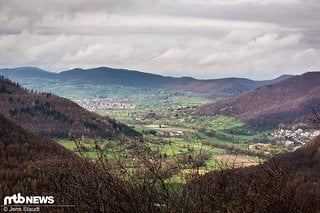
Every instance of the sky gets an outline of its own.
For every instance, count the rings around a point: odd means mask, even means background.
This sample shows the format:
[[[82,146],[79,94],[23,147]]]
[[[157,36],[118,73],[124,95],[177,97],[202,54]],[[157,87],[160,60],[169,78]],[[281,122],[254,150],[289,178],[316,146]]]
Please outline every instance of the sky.
[[[0,0],[0,68],[10,67],[33,66],[56,72],[78,67],[83,68],[90,68],[103,66],[136,70],[170,76],[190,76],[201,79],[231,77],[244,77],[258,80],[274,78],[283,74],[299,74],[309,71],[320,70],[320,0],[314,0],[129,0]]]

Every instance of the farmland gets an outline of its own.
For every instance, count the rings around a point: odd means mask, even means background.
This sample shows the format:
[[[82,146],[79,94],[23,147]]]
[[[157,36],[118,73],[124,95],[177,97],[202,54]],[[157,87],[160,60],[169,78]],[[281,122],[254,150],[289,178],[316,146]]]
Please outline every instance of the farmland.
[[[244,158],[251,162],[253,159],[256,163],[273,155],[288,151],[287,147],[275,144],[272,145],[269,136],[272,131],[258,131],[252,128],[248,125],[232,117],[222,115],[210,116],[201,116],[196,113],[198,106],[219,100],[217,99],[208,99],[192,92],[167,88],[152,88],[120,85],[64,84],[60,82],[48,82],[48,86],[41,86],[33,85],[34,80],[29,82],[25,82],[24,86],[40,91],[47,91],[70,99],[74,101],[84,108],[102,115],[106,115],[126,124],[132,127],[144,136],[144,144],[154,150],[161,150],[161,155],[167,157],[167,160],[173,161],[178,156],[200,155],[199,153],[206,156],[202,161],[200,168],[203,170],[212,170],[217,168],[217,162],[223,162],[227,160],[220,156],[231,155],[237,159]],[[121,143],[113,141],[100,141],[101,146],[104,147],[109,143],[108,154],[109,158],[116,154],[118,156],[129,156],[132,151],[126,147],[125,143]],[[92,158],[96,157],[95,148],[90,142],[86,142],[84,151],[87,155]],[[72,141],[58,141],[68,148],[74,150]],[[254,148],[249,150],[249,146]],[[259,145],[260,143],[268,145]]]
[[[143,135],[144,139],[143,145],[159,153],[162,159],[168,162],[175,162],[179,159],[183,161],[189,167],[197,167],[203,171],[208,171],[218,169],[222,166],[237,160],[237,155],[240,154],[242,162],[246,158],[250,163],[256,164],[260,162],[260,158],[266,157],[262,154],[258,155],[247,151],[248,145],[253,142],[265,140],[267,135],[263,132],[257,132],[251,129],[244,123],[231,117],[223,116],[208,117],[204,116],[199,116],[194,113],[197,106],[210,102],[209,100],[202,97],[198,97],[191,93],[187,92],[179,92],[172,90],[155,89],[135,90],[128,90],[124,87],[117,87],[108,93],[106,90],[96,90],[95,96],[88,88],[85,94],[78,95],[76,100],[74,95],[63,94],[67,97],[73,98],[81,105],[102,115],[107,115],[132,127]],[[121,157],[126,159],[128,165],[132,165],[135,150],[139,147],[130,143],[119,143],[107,141],[99,141],[100,145],[110,158],[114,158]],[[102,103],[98,100],[113,102],[119,102],[136,107],[133,108],[104,108],[95,106],[94,103]],[[97,157],[94,143],[88,139],[83,144],[85,153],[90,157]],[[59,141],[59,143],[72,150],[77,148],[72,141]],[[232,156],[235,158],[222,158],[226,155]],[[91,108],[84,103],[92,103]],[[83,98],[81,101],[79,97]]]

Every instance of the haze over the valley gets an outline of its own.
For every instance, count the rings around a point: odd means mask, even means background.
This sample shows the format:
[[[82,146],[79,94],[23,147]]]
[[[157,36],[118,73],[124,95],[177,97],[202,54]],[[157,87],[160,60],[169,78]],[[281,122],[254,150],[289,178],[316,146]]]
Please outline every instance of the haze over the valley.
[[[319,40],[320,20],[320,2],[316,0],[285,0],[281,1],[271,0],[230,0],[226,1],[218,0],[155,0],[151,1],[143,0],[132,1],[128,0],[119,1],[113,0],[60,0],[52,1],[28,0],[28,4],[21,0],[0,0],[0,68],[9,67],[34,66],[53,71],[59,71],[77,67],[86,68],[104,66],[132,69],[173,76],[190,76],[198,78],[243,77],[260,80],[274,78],[282,74],[299,74],[312,70],[320,70],[320,53]]]

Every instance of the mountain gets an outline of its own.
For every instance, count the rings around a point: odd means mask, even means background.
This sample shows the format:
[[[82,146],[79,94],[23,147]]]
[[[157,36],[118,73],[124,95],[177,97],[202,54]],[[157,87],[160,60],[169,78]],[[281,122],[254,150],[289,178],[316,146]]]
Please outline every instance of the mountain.
[[[122,69],[116,69],[101,67],[86,70],[80,69],[75,69],[62,72],[58,74],[60,80],[62,80],[76,84],[96,84],[119,85],[144,87],[159,88],[168,88],[196,93],[212,98],[219,98],[227,96],[233,96],[266,84],[269,84],[278,80],[262,81],[255,81],[243,78],[229,78],[209,80],[200,80],[189,77],[173,78],[175,77],[166,77],[159,75],[152,74]],[[286,76],[282,76],[281,80],[285,79]]]
[[[320,187],[319,183],[320,177],[320,137],[318,137],[292,153],[288,153],[275,157],[260,165],[251,167],[234,169],[230,168],[225,170],[210,172],[190,182],[185,189],[182,201],[186,200],[190,212],[201,210],[201,212],[300,212],[313,212],[315,213],[320,211]]]
[[[0,69],[0,75],[6,76],[8,78],[14,80],[14,79],[27,78],[38,78],[36,79],[42,78],[46,78],[50,79],[51,78],[55,78],[56,74],[51,72],[46,71],[39,68],[33,67],[21,67],[19,68],[10,68]]]
[[[133,86],[156,87],[160,87],[169,84],[175,78],[169,77],[165,77],[158,75],[122,69],[115,69],[103,67],[87,69],[79,69],[79,68],[67,71],[60,72],[58,75],[58,79],[67,81],[76,84],[97,84],[118,85]]]
[[[2,77],[0,80],[0,113],[16,123],[22,126],[26,129],[38,134],[54,137],[63,137],[74,136],[78,137],[82,135],[93,137],[113,138],[122,135],[132,137],[139,137],[139,134],[125,125],[117,122],[109,117],[100,116],[84,109],[77,104],[67,99],[56,96],[49,93],[39,93],[23,89],[20,85]]]
[[[219,101],[202,106],[198,108],[198,113],[202,115],[212,115],[221,114],[235,117],[248,123],[256,127],[263,127],[272,128],[277,127],[280,123],[287,124],[293,124],[294,122],[303,121],[311,112],[311,107],[318,111],[320,110],[320,72],[309,72],[302,75],[292,77],[288,79],[272,84],[261,87],[226,100]]]
[[[200,80],[189,77],[183,77],[179,78],[169,77],[136,71],[123,69],[116,69],[105,67],[101,67],[89,69],[82,69],[78,68],[58,73],[52,73],[36,68],[28,67],[24,68],[4,69],[0,70],[0,75],[4,75],[12,80],[16,81],[23,85],[29,83],[39,86],[38,84],[54,85],[58,83],[60,84],[69,85],[89,84],[94,85],[116,85],[129,86],[139,88],[155,88],[174,89],[180,91],[185,91],[192,92],[204,97],[213,98],[224,98],[227,96],[234,96],[255,88],[289,78],[290,76],[286,75],[276,79],[268,81],[255,81],[243,78],[231,78],[208,80]]]

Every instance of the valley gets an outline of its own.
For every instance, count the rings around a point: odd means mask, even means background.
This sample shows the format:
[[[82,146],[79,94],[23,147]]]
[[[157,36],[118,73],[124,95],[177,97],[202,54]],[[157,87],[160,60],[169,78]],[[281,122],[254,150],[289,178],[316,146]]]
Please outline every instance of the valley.
[[[152,1],[80,0],[47,1],[35,0],[0,1],[0,212],[105,213],[296,213],[320,213],[320,23],[320,0],[288,0],[284,1],[268,0],[158,0]]]
[[[253,144],[262,143],[268,143],[268,131],[256,131],[244,123],[231,117],[225,116],[200,116],[196,114],[196,107],[209,102],[213,100],[199,97],[195,94],[170,90],[157,89],[139,90],[137,88],[130,90],[125,87],[117,86],[113,91],[108,87],[110,91],[90,89],[86,87],[87,94],[84,94],[83,90],[80,91],[81,95],[77,96],[76,90],[64,95],[70,98],[83,97],[85,100],[74,100],[81,106],[99,114],[108,116],[128,125],[143,135],[145,143],[149,145],[152,149],[161,149],[162,156],[167,156],[167,160],[173,161],[180,156],[197,156],[200,152],[205,157],[200,164],[199,169],[205,171],[210,171],[218,169],[222,166],[221,162],[228,163],[234,162],[233,160],[224,158],[226,154],[234,156],[234,160],[244,162],[246,158],[249,164],[243,163],[242,165],[258,164],[273,155],[288,151],[284,146],[274,145],[264,149],[250,151],[248,147]],[[109,147],[111,153],[123,156],[130,156],[131,150],[125,145],[117,144]],[[96,156],[96,151],[91,142],[85,144],[87,153],[90,158]],[[113,107],[103,108],[100,103],[113,103]],[[69,142],[62,141],[62,144],[74,151],[74,146],[68,147]],[[135,106],[131,108],[122,107],[124,106]],[[91,94],[95,94],[93,98],[91,100]],[[102,141],[101,146],[105,146]],[[116,106],[123,106],[119,108]]]
[[[72,100],[84,108],[100,115],[110,117],[133,128],[142,135],[145,143],[156,149],[165,141],[165,146],[161,154],[171,158],[181,155],[190,155],[201,151],[208,156],[201,165],[202,170],[217,170],[216,161],[224,161],[222,156],[229,155],[235,156],[235,159],[248,159],[248,163],[253,161],[258,163],[278,154],[291,151],[305,143],[309,138],[304,139],[305,141],[299,144],[289,143],[274,143],[274,128],[255,128],[233,115],[224,114],[208,115],[202,112],[206,107],[224,102],[229,97],[234,97],[238,94],[265,84],[281,82],[291,77],[284,75],[275,80],[256,82],[245,79],[238,79],[234,78],[202,81],[190,78],[174,78],[124,70],[115,70],[108,68],[97,68],[88,70],[76,69],[56,74],[34,68],[2,70],[2,73],[18,81],[22,86],[36,91],[47,92]],[[87,147],[83,150],[91,157],[96,156],[95,151],[92,147],[92,143],[83,143]],[[124,156],[128,155],[126,146],[117,143],[112,147],[117,147]],[[75,149],[73,142],[62,140],[62,144],[71,150]],[[110,142],[102,142],[102,146]],[[88,141],[92,140],[86,136]]]
[[[132,191],[127,191],[135,200],[137,196],[154,199],[150,208],[154,209],[159,202],[169,204],[159,204],[159,208],[176,208],[178,199],[185,196],[184,191],[197,190],[193,183],[211,176],[216,177],[236,171],[244,172],[243,177],[250,176],[252,171],[259,170],[263,181],[265,180],[264,172],[269,170],[260,167],[272,165],[272,160],[284,156],[288,156],[300,147],[304,147],[320,133],[305,120],[291,123],[279,119],[277,127],[254,126],[237,114],[228,112],[239,104],[243,106],[241,97],[255,100],[250,102],[253,108],[260,101],[255,101],[256,91],[263,91],[267,88],[272,88],[281,82],[242,92],[243,87],[229,82],[228,88],[239,88],[241,95],[236,95],[233,90],[216,90],[215,95],[211,92],[212,84],[206,92],[200,93],[196,90],[192,92],[185,88],[168,86],[164,87],[155,84],[141,85],[125,83],[110,84],[82,82],[86,79],[76,78],[75,82],[68,80],[64,81],[56,79],[56,73],[53,79],[48,78],[48,73],[43,73],[45,77],[36,78],[30,77],[18,78],[18,84],[4,77],[0,79],[1,110],[3,114],[23,127],[37,135],[43,135],[55,141],[57,145],[71,156],[70,160],[58,159],[63,164],[79,164],[83,171],[78,171],[76,167],[68,167],[67,173],[73,173],[82,178],[76,184],[86,185],[80,181],[89,179],[100,184],[107,178],[111,178],[111,182],[105,183],[107,188],[114,181],[119,182]],[[144,205],[150,201],[143,200],[136,205]],[[23,170],[20,176],[24,177],[29,172]],[[34,176],[34,182],[41,181],[38,176]],[[55,190],[62,190],[53,185],[49,185]],[[270,169],[278,174],[277,167]],[[243,179],[241,184],[246,184],[247,179]],[[61,172],[58,168],[50,172]],[[279,181],[286,177],[279,175]],[[65,184],[71,184],[69,178]],[[115,192],[114,196],[123,196]],[[218,113],[211,113],[213,108]],[[89,190],[95,188],[90,184]],[[219,192],[212,194],[220,196]],[[159,80],[163,77],[155,76]],[[300,118],[292,116],[290,119]],[[98,176],[102,180],[95,180]],[[72,76],[76,75],[72,70]],[[93,175],[87,175],[84,171]]]
[[[230,147],[235,146],[240,149],[246,150],[250,144],[262,141],[266,139],[266,132],[257,132],[252,130],[240,121],[226,116],[209,117],[196,115],[195,112],[197,106],[207,103],[212,100],[204,98],[192,93],[173,90],[128,88],[123,86],[111,87],[104,89],[85,86],[86,90],[81,90],[79,96],[75,89],[68,94],[64,89],[64,96],[70,98],[76,98],[75,102],[79,104],[83,107],[98,114],[114,118],[118,121],[124,123],[133,128],[144,136],[144,141],[154,149],[160,148],[165,140],[166,145],[162,149],[162,155],[168,156],[172,161],[174,157],[185,155],[195,155],[200,152],[207,157],[202,164],[200,169],[208,171],[218,169],[217,161],[221,162],[218,157],[227,153],[234,154]],[[207,145],[210,141],[221,143],[221,147],[216,147],[211,144]],[[256,164],[261,161],[257,155],[253,154]],[[242,157],[252,161],[250,155],[242,154]],[[125,150],[129,150],[124,147],[121,152],[125,156],[129,154]],[[90,149],[89,156],[93,156],[95,149]],[[226,149],[222,147],[224,144],[231,146]],[[262,153],[259,157],[265,158]],[[237,135],[232,132],[239,132]],[[79,100],[80,96],[84,100]]]

